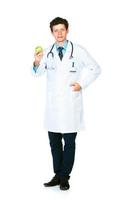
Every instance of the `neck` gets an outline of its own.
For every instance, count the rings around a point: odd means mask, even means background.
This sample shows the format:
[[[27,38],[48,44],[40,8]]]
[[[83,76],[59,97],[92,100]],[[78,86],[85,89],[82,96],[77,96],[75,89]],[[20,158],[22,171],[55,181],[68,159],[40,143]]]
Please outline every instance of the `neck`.
[[[59,42],[60,41],[56,41],[57,45],[62,46],[63,46],[65,41],[67,40],[65,39],[66,40]]]

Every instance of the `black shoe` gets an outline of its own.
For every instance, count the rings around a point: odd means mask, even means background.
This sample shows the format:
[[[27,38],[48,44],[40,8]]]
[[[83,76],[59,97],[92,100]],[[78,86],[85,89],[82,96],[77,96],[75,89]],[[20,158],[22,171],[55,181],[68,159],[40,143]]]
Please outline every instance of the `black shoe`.
[[[55,175],[50,182],[46,183],[44,183],[44,186],[47,187],[55,186],[60,184],[60,178],[56,175]]]
[[[63,190],[68,190],[70,187],[68,180],[69,179],[64,177],[60,179],[60,189]]]

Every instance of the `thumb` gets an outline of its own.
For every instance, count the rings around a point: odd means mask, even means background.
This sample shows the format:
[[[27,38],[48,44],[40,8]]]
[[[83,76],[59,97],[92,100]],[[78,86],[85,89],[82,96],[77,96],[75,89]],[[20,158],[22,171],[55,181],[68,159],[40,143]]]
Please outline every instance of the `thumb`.
[[[71,86],[75,86],[75,84],[77,83],[73,82],[69,85]]]

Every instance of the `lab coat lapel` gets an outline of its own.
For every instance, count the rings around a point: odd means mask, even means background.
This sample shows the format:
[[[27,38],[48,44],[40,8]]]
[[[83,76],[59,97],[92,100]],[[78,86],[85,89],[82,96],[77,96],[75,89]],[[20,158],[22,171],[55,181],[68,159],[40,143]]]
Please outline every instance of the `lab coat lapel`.
[[[56,49],[56,45],[54,45],[53,54],[54,52],[54,59],[56,66],[60,65],[62,61],[60,59],[58,53]]]
[[[68,41],[68,43],[67,48],[62,60],[62,65],[64,66],[65,72],[67,70],[69,63],[70,65],[71,59],[70,58],[72,49],[70,41]]]
[[[58,53],[56,49],[56,47],[55,45],[53,50],[55,63],[57,66],[61,65],[66,66],[69,62],[70,58],[69,60],[70,57],[72,48],[71,47],[70,41],[68,41],[67,48],[62,60],[62,62],[60,59],[58,55]]]

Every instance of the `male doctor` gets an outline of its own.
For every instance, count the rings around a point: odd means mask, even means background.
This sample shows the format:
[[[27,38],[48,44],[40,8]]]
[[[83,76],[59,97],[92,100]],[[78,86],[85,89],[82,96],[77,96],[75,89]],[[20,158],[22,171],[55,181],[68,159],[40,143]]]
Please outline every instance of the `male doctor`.
[[[41,75],[46,72],[47,78],[47,93],[45,115],[45,126],[48,132],[49,139],[53,161],[53,167],[55,175],[50,181],[44,184],[45,187],[49,187],[59,185],[61,190],[67,190],[70,188],[69,181],[70,176],[73,167],[75,155],[75,140],[78,132],[83,126],[83,116],[82,93],[83,89],[87,87],[91,83],[99,76],[101,70],[99,66],[96,62],[84,48],[79,45],[73,43],[67,39],[67,35],[69,31],[69,25],[67,20],[59,17],[57,17],[50,22],[50,26],[51,32],[55,39],[55,43],[45,50],[39,54],[35,54],[35,59],[33,65],[33,72],[38,75]],[[62,139],[65,141],[63,146]]]

